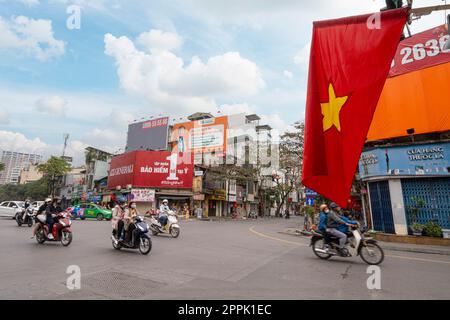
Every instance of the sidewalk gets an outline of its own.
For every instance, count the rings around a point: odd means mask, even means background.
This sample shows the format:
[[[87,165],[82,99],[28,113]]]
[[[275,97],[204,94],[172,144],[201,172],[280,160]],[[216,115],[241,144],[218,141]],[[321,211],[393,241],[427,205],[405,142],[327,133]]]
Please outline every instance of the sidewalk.
[[[413,244],[408,244],[388,242],[378,241],[381,247],[386,250],[407,252],[422,253],[429,254],[450,255],[450,247],[444,246],[423,245]],[[279,233],[294,236],[300,237],[308,240],[308,233],[294,228],[289,228],[279,232]]]

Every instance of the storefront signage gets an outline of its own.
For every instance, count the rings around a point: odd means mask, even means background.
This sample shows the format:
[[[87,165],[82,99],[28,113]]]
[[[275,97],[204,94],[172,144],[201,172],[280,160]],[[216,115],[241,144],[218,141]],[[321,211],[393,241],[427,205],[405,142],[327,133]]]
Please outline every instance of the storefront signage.
[[[359,171],[361,178],[365,178],[375,176],[400,175],[407,175],[412,176],[417,175],[434,176],[438,175],[441,176],[450,175],[450,143],[440,143],[384,148],[378,148],[368,151],[362,153],[359,163]]]
[[[132,201],[141,202],[155,202],[155,190],[153,189],[132,189],[131,192],[131,199]]]
[[[135,151],[114,157],[111,162],[111,166],[110,175],[108,179],[108,186],[110,190],[118,186],[130,185],[136,188],[154,188],[158,187],[163,188],[192,188],[194,167],[191,154],[187,153],[182,154],[174,153],[167,151]]]

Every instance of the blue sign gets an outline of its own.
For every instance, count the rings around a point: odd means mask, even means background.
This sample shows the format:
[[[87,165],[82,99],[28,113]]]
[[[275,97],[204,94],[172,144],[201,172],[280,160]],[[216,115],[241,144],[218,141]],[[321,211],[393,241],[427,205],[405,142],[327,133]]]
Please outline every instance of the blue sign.
[[[380,176],[399,175],[416,176],[420,175],[425,176],[446,176],[450,175],[450,143],[436,143],[432,144],[421,144],[397,147],[377,148],[362,153],[359,162],[359,171],[361,178]]]
[[[318,195],[317,192],[314,191],[310,189],[306,188],[305,191],[305,195],[308,196],[316,196]]]
[[[314,206],[315,201],[314,198],[306,198],[306,205],[310,206]]]

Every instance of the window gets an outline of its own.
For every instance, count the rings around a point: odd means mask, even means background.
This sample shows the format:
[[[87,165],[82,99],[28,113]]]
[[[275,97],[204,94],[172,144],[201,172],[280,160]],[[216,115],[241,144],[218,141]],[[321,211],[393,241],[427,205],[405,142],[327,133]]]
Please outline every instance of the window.
[[[15,202],[10,202],[9,205],[10,208],[18,208],[17,204],[13,203]]]
[[[4,202],[0,204],[0,206],[4,207],[8,207],[9,202]]]

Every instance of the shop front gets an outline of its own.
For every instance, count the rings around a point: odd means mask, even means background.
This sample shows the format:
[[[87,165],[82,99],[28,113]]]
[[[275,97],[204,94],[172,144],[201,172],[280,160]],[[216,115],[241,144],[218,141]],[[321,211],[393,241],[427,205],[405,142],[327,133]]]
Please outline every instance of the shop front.
[[[169,206],[181,214],[186,209],[192,212],[193,200],[192,186],[193,180],[193,165],[189,155],[173,154],[167,151],[135,151],[112,157],[110,173],[108,180],[108,189],[114,189],[123,190],[123,186],[128,186],[124,189],[129,190],[127,197],[127,201],[133,201],[137,202],[139,212],[148,213],[156,212],[164,199],[169,200]]]
[[[419,199],[424,202],[424,207],[420,211],[415,222],[424,224],[430,221],[436,222],[444,229],[450,229],[450,142],[419,144],[382,148],[373,148],[362,153],[359,164],[359,173],[366,186],[370,211],[370,219],[375,230],[387,233],[405,235],[412,233],[411,226],[413,222],[412,218],[411,209]]]

